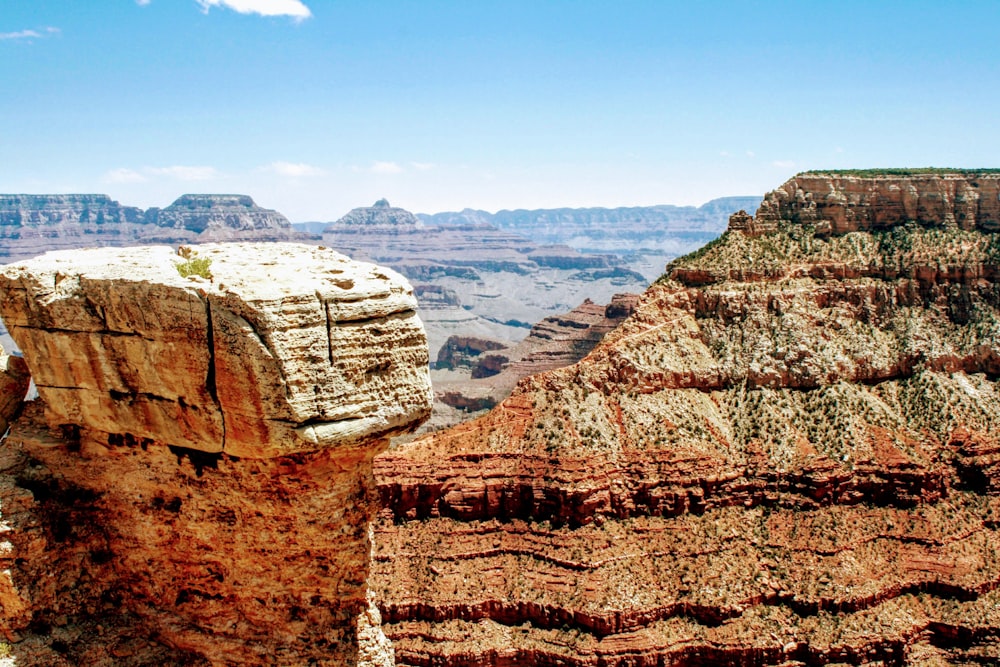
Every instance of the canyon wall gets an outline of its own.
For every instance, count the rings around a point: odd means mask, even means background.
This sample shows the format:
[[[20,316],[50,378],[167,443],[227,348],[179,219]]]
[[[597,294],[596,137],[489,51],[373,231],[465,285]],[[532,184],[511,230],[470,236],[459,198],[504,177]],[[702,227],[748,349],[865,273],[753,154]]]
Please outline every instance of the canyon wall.
[[[953,225],[964,230],[1000,231],[1000,176],[996,173],[983,172],[919,173],[910,174],[861,175],[853,172],[809,172],[798,175],[767,195],[756,215],[758,221],[776,222],[782,220],[815,225],[818,232],[843,234],[852,231],[866,231],[890,228],[911,220],[927,227]]]
[[[144,209],[122,205],[105,195],[89,194],[67,194],[63,195],[0,195],[0,261],[11,262],[29,258],[48,251],[84,247],[118,247],[154,243],[176,244],[221,241],[293,241],[303,235],[294,231],[285,217],[278,212],[257,206],[250,197],[242,195],[183,195],[168,207]]]
[[[53,253],[0,270],[0,309],[31,370],[40,396],[14,425],[4,446],[0,500],[7,532],[9,579],[3,598],[3,628],[19,664],[89,664],[283,664],[390,665],[394,662],[369,593],[370,527],[376,504],[371,459],[388,446],[388,437],[414,429],[429,414],[431,400],[426,342],[411,288],[399,274],[316,247],[271,242],[267,244],[209,244],[193,248],[146,247]]]
[[[1000,440],[1000,282],[1000,248],[987,195],[963,219],[954,206],[960,192],[996,193],[996,173],[901,176],[803,175],[768,195],[756,216],[736,216],[731,230],[703,250],[673,262],[628,318],[578,364],[521,380],[511,397],[477,420],[415,441],[377,457],[375,471],[382,502],[372,582],[400,666],[600,665],[981,664],[1000,660]],[[896,207],[896,194],[916,190],[916,208]]]
[[[324,229],[323,243],[351,256],[392,267],[412,281],[420,297],[421,315],[427,327],[430,352],[433,359],[450,336],[498,340],[510,346],[526,337],[532,324],[549,316],[565,313],[588,298],[600,302],[625,289],[643,290],[649,281],[631,269],[631,263],[613,255],[586,255],[564,245],[540,245],[519,233],[476,221],[444,225],[426,223],[414,215],[381,199],[372,206],[356,208]]]

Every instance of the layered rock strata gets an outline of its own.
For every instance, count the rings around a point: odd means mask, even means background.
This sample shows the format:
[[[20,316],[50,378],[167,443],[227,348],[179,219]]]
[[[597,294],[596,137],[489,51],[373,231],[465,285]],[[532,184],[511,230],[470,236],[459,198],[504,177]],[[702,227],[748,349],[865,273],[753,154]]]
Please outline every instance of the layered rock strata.
[[[182,196],[164,209],[149,209],[144,216],[150,222],[160,227],[187,231],[202,235],[214,235],[214,240],[224,240],[224,234],[247,232],[260,232],[276,234],[275,239],[287,239],[291,230],[290,222],[279,212],[258,206],[251,197],[244,195],[187,194]]]
[[[5,262],[19,261],[53,250],[88,247],[121,247],[153,243],[198,243],[216,241],[294,241],[301,236],[279,212],[258,207],[250,197],[242,195],[184,195],[167,207],[144,209],[122,205],[105,195],[85,194],[64,195],[0,195],[0,258]]]
[[[356,208],[325,229],[322,242],[351,256],[390,266],[412,280],[419,294],[421,316],[427,326],[430,351],[433,359],[450,336],[498,340],[509,346],[525,338],[532,324],[546,317],[563,313],[588,298],[598,301],[609,299],[617,291],[643,289],[648,282],[620,258],[609,254],[586,255],[564,245],[541,245],[518,233],[475,222],[448,225],[426,224],[409,212],[381,200],[371,207]]]
[[[766,198],[755,219],[769,222],[771,229],[732,229],[710,247],[673,263],[625,322],[576,365],[532,377],[484,418],[414,441],[375,460],[383,510],[376,532],[374,589],[400,665],[508,665],[983,664],[1000,660],[1000,500],[1000,391],[1000,241],[990,230],[988,206],[979,206],[975,225],[915,209],[890,225],[824,228],[798,214],[844,185],[844,177],[796,177]],[[950,188],[992,188],[992,175],[951,174],[930,178],[873,177],[858,186],[874,192],[916,188],[918,202]],[[852,219],[887,220],[875,196]]]
[[[3,499],[4,520],[11,524],[12,586],[20,605],[4,605],[4,627],[22,664],[60,664],[55,642],[42,642],[38,635],[63,632],[62,645],[104,644],[92,616],[108,617],[106,632],[117,642],[146,633],[155,646],[137,654],[151,656],[163,648],[179,665],[196,659],[215,664],[392,664],[391,652],[369,598],[370,526],[376,500],[371,470],[373,456],[387,447],[388,437],[415,428],[431,411],[426,342],[410,286],[397,274],[320,248],[281,243],[206,245],[177,252],[161,247],[54,253],[0,271],[0,308],[33,373],[41,398],[13,428],[5,445],[10,501]]]
[[[631,313],[640,297],[634,294],[616,294],[606,306],[588,300],[565,314],[545,318],[535,325],[524,340],[512,347],[505,347],[497,341],[454,337],[449,338],[438,357],[437,368],[454,369],[468,367],[471,377],[458,380],[435,374],[436,415],[424,428],[438,427],[449,415],[438,403],[469,413],[491,408],[510,395],[519,380],[527,376],[570,365],[580,360]],[[452,415],[453,424],[463,420],[461,415]]]

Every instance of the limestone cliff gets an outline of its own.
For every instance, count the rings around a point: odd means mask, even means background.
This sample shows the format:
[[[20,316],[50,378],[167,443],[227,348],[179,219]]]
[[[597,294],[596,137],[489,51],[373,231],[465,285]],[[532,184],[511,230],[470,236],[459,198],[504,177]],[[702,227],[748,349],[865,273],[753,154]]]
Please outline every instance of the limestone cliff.
[[[383,510],[377,529],[373,585],[400,665],[603,665],[982,664],[1000,660],[1000,502],[1000,391],[1000,241],[993,231],[996,174],[951,173],[883,176],[800,175],[766,197],[756,216],[735,216],[731,230],[709,247],[672,263],[629,318],[578,364],[522,380],[512,396],[483,418],[416,441],[375,459]],[[916,206],[895,203],[914,190]],[[972,190],[981,193],[974,212],[969,203]]]
[[[6,262],[31,257],[45,251],[84,246],[124,245],[137,236],[144,223],[144,212],[137,207],[124,206],[104,195],[81,195],[0,195],[0,261]]]
[[[0,258],[5,262],[17,261],[55,250],[88,247],[118,247],[154,243],[198,243],[216,241],[268,241],[295,240],[300,236],[280,213],[257,206],[250,197],[242,195],[184,195],[164,209],[154,208],[146,210],[131,206],[124,206],[104,195],[86,194],[63,195],[0,195]]]
[[[220,234],[232,232],[258,232],[287,233],[291,231],[290,223],[284,216],[276,211],[262,208],[255,203],[251,197],[244,195],[206,195],[188,194],[180,197],[169,206],[163,209],[151,209],[146,212],[146,219],[160,227],[186,230],[199,234],[209,233]]]
[[[375,508],[372,457],[388,445],[388,436],[412,429],[430,414],[427,345],[410,288],[400,275],[317,247],[277,244],[206,244],[195,249],[151,247],[54,253],[0,270],[0,309],[32,372],[40,394],[0,448],[0,498],[8,548],[1,556],[9,573],[6,589],[0,580],[1,628],[13,645],[18,664],[269,664],[392,665],[391,652],[369,598],[370,524]]]

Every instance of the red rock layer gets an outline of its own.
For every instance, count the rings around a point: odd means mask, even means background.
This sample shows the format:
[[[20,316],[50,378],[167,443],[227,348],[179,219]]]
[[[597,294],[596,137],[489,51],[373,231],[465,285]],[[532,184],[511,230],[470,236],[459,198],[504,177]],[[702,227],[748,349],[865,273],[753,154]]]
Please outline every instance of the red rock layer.
[[[1000,499],[1000,391],[1000,292],[989,268],[1000,254],[995,235],[953,225],[915,224],[830,235],[783,217],[770,233],[732,231],[704,251],[675,262],[645,296],[632,316],[579,364],[523,380],[510,398],[480,419],[411,443],[375,459],[383,510],[377,529],[373,586],[400,665],[656,665],[981,664],[1000,659]],[[812,183],[813,201],[832,183]]]

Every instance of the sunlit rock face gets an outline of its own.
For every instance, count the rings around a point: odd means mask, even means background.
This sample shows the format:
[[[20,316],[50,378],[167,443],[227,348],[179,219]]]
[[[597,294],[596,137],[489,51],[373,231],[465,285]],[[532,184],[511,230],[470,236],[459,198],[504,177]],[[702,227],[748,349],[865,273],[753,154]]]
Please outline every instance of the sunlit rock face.
[[[299,245],[279,244],[209,244],[179,255],[167,247],[62,252],[6,267],[0,276],[3,317],[30,364],[52,426],[75,425],[98,440],[128,436],[191,449],[260,458],[349,443],[406,429],[427,399],[426,347],[412,292],[405,280],[390,270],[352,261],[332,251]]]
[[[755,217],[736,214],[732,228],[708,247],[672,263],[625,320],[577,364],[523,379],[510,397],[480,419],[420,439],[376,457],[375,472],[383,508],[376,529],[373,587],[400,665],[667,665],[974,664],[1000,661],[1000,501],[1000,235],[993,233],[996,175],[956,173],[902,176],[802,175],[766,196]],[[976,210],[969,208],[972,189],[980,193]]]
[[[416,428],[430,413],[431,398],[426,341],[409,284],[398,274],[319,247],[277,243],[203,245],[196,249],[155,247],[53,253],[1,269],[0,310],[35,379],[41,397],[15,425],[4,447],[11,485],[0,484],[4,516],[11,524],[11,575],[6,597],[19,602],[19,613],[5,620],[18,640],[52,618],[69,627],[128,614],[134,632],[144,632],[178,653],[181,665],[196,659],[215,664],[298,664],[392,665],[392,653],[369,597],[370,527],[377,503],[371,459],[387,447],[389,436]],[[155,650],[146,664],[161,664]]]

